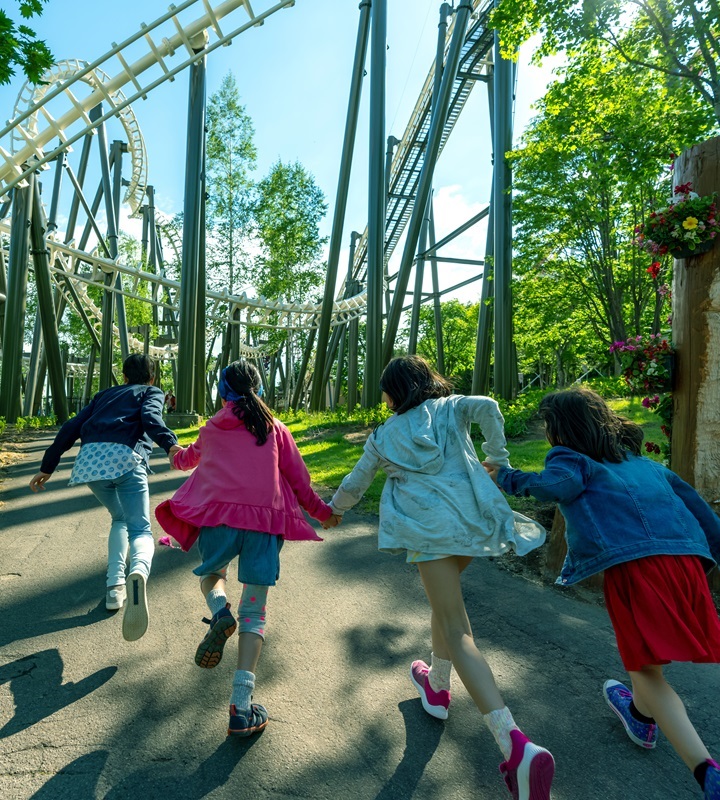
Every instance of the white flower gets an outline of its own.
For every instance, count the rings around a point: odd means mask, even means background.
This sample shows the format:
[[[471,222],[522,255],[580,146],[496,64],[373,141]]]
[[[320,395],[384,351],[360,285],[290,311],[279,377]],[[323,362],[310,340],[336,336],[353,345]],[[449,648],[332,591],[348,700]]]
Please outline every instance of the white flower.
[[[688,195],[689,198],[691,199],[695,199],[699,198],[699,196],[696,192],[692,191],[690,191]]]

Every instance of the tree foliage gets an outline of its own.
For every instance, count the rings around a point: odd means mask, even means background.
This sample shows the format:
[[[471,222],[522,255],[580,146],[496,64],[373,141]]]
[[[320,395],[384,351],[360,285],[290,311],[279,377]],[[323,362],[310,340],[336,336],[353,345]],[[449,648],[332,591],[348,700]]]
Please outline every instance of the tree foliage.
[[[311,174],[298,162],[286,164],[279,159],[272,167],[269,173],[257,186],[257,198],[254,210],[254,219],[262,253],[256,258],[253,283],[259,294],[272,299],[306,300],[313,289],[321,285],[325,272],[324,265],[319,261],[323,246],[328,239],[320,237],[319,224],[328,209],[324,196]]]
[[[687,83],[706,101],[720,120],[720,5],[717,0],[585,0],[579,4],[576,0],[502,0],[493,17],[493,23],[499,28],[506,55],[512,55],[520,44],[536,33],[542,33],[542,44],[538,52],[539,57],[561,50],[576,53],[587,41],[603,42],[610,46],[628,63],[657,72],[665,77],[668,87],[678,82]]]
[[[207,111],[207,144],[206,167],[208,197],[206,210],[209,230],[208,245],[208,277],[216,284],[234,294],[239,282],[247,278],[248,270],[247,239],[252,216],[253,181],[251,175],[257,161],[257,151],[253,140],[254,128],[251,118],[240,101],[240,93],[234,77],[230,71],[223,80],[220,87],[209,99]]]
[[[656,292],[660,284],[648,274],[650,259],[633,245],[633,230],[641,221],[656,192],[668,193],[667,180],[659,189],[659,176],[667,177],[671,156],[706,135],[715,124],[711,110],[696,97],[688,84],[677,84],[671,92],[658,73],[629,65],[610,47],[590,44],[572,57],[537,106],[539,112],[524,134],[520,148],[512,154],[515,187],[514,216],[517,228],[515,269],[520,283],[516,305],[516,328],[527,345],[539,305],[533,301],[533,293],[552,297],[542,323],[548,331],[555,330],[555,340],[545,359],[560,357],[577,346],[576,332],[591,330],[604,347],[659,324],[663,297]],[[556,287],[565,287],[559,297]]]
[[[39,83],[44,72],[54,64],[54,58],[45,41],[39,40],[34,30],[26,24],[14,22],[5,10],[0,9],[0,84],[8,84],[16,73],[17,66],[32,83]],[[28,20],[35,16],[42,15],[43,5],[48,0],[19,0],[19,12],[23,20]]]

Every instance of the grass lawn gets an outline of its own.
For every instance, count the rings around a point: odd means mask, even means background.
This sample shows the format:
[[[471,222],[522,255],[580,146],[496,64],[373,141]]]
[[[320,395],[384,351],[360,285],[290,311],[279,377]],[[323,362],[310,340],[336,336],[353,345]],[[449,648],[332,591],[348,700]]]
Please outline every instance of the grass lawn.
[[[327,500],[361,456],[365,439],[371,428],[365,423],[356,419],[340,421],[328,412],[317,414],[311,413],[287,416],[286,423],[297,443],[318,492]],[[513,466],[528,471],[541,471],[549,447],[538,421],[527,435],[509,440],[510,461]],[[614,410],[643,427],[646,440],[662,441],[659,418],[642,406],[639,398],[618,398],[608,401]],[[376,477],[358,507],[359,512],[377,513],[380,495],[386,476],[381,472]],[[187,446],[197,438],[197,427],[176,430],[180,443]],[[529,501],[510,498],[514,507],[527,513]],[[478,455],[482,461],[483,455],[479,441],[475,443]]]

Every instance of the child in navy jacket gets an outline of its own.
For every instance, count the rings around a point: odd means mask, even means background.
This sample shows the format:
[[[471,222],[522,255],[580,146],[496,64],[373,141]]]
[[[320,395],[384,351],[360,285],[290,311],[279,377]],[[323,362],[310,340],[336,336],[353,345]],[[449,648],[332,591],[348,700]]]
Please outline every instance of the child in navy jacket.
[[[80,438],[82,445],[74,464],[69,485],[86,483],[97,498],[108,510],[112,519],[108,544],[108,559],[106,609],[115,610],[123,606],[127,594],[125,572],[128,550],[130,555],[128,582],[131,593],[123,618],[123,635],[126,640],[135,640],[144,635],[148,625],[146,590],[154,548],[150,522],[148,479],[149,458],[154,441],[169,454],[180,449],[175,434],[164,425],[162,414],[164,396],[161,390],[153,386],[155,365],[148,356],[133,353],[123,364],[124,384],[101,391],[79,413],[64,424],[43,457],[40,470],[29,483],[32,491],[44,490],[62,455]]]

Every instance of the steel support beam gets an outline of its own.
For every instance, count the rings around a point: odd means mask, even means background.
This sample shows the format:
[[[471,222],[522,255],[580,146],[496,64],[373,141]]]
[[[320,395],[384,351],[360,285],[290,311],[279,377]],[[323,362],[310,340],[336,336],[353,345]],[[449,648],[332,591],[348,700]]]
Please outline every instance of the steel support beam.
[[[439,373],[443,376],[445,371],[441,305],[440,304],[440,296],[437,260],[436,255],[430,256],[432,280],[434,315],[436,342],[436,367]],[[432,194],[429,201],[429,234],[430,248],[434,253],[435,247],[435,236],[434,213],[432,199]]]
[[[113,172],[113,193],[112,198],[116,232],[119,238],[120,216],[120,200],[122,180],[122,154],[128,152],[127,145],[122,141],[117,140],[112,142],[112,148],[115,153]],[[115,302],[121,355],[123,361],[130,355],[124,295],[118,292]],[[117,273],[115,283],[116,288],[122,292],[122,275]],[[115,256],[119,255],[116,248]]]
[[[419,326],[420,308],[423,301],[423,287],[425,260],[424,252],[427,247],[427,243],[429,220],[429,215],[426,208],[426,213],[423,218],[419,236],[419,252],[416,260],[415,269],[415,287],[414,287],[408,346],[408,355],[415,355],[417,351],[417,344],[419,332]]]
[[[370,82],[369,190],[368,195],[366,353],[364,376],[364,403],[366,407],[373,407],[381,402],[379,383],[382,369],[383,301],[383,285],[385,254],[384,246],[385,226],[385,181],[384,168],[385,128],[386,54],[387,40],[387,0],[373,0],[372,13],[372,36]]]
[[[201,205],[206,99],[206,60],[204,56],[190,67],[183,230],[180,299],[176,397],[178,414],[198,414],[194,389],[194,385],[198,314]],[[233,331],[233,341],[238,332]]]
[[[200,235],[198,259],[198,287],[196,309],[195,375],[195,408],[198,414],[205,414],[207,386],[206,381],[206,334],[205,311],[206,287],[206,263],[205,206],[205,200],[204,155],[203,157],[203,171],[200,210]]]
[[[382,361],[385,365],[392,357],[406,290],[416,251],[422,220],[430,195],[433,173],[440,146],[453,86],[457,72],[468,21],[472,10],[472,3],[468,0],[461,0],[455,11],[456,16],[453,31],[436,103],[434,104],[428,136],[428,140],[412,213],[407,229],[406,239],[398,274],[391,311],[388,317],[382,349]]]
[[[502,57],[499,34],[496,30],[494,44],[494,120],[493,143],[494,165],[493,173],[494,227],[494,370],[493,383],[495,394],[505,399],[511,399],[513,395],[512,302],[511,292],[512,270],[512,227],[511,168],[505,154],[512,149],[513,77],[513,63]]]
[[[313,376],[310,407],[314,410],[323,408],[325,395],[323,380],[335,292],[343,228],[345,220],[350,179],[362,89],[362,84],[368,44],[371,1],[362,0],[359,7],[360,13],[345,128],[333,221],[330,240],[326,281],[321,315],[317,333],[317,344]]]
[[[15,187],[13,198],[10,246],[3,341],[3,357],[0,375],[0,416],[4,416],[8,423],[14,424],[21,411],[22,364],[27,290],[30,221],[35,183],[35,175],[31,174],[25,187]]]
[[[61,351],[56,319],[49,260],[49,251],[45,240],[46,226],[40,192],[35,190],[33,197],[31,232],[31,251],[33,258],[38,305],[38,312],[41,322],[43,340],[47,356],[48,371],[53,402],[53,409],[59,423],[64,423],[68,417],[68,407],[65,386],[65,376],[62,364]],[[35,389],[33,385],[32,392],[28,389],[26,398],[34,399]]]

